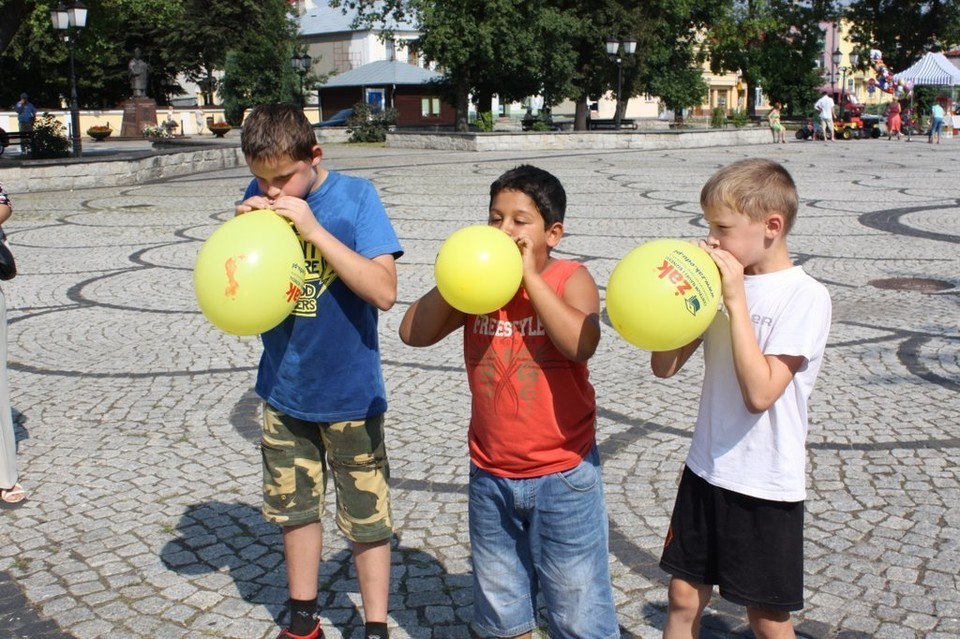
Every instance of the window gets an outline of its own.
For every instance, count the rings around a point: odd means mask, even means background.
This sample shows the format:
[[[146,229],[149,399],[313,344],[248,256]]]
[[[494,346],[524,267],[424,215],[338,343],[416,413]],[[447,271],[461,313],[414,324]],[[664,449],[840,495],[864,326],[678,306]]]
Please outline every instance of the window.
[[[437,97],[421,97],[421,116],[425,118],[434,117],[440,117],[440,99]]]
[[[378,111],[383,109],[385,105],[384,102],[384,89],[380,88],[381,89],[366,89],[366,102],[373,110]]]

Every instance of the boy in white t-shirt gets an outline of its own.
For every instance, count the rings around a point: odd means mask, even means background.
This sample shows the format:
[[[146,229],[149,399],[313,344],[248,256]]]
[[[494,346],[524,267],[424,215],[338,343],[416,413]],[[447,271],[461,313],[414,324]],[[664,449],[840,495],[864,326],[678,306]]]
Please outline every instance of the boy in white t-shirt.
[[[701,616],[717,584],[722,598],[746,606],[751,629],[759,638],[795,637],[789,612],[803,608],[803,522],[805,491],[805,442],[807,431],[807,403],[822,362],[830,325],[831,301],[826,288],[792,263],[785,240],[798,210],[798,195],[791,175],[779,164],[769,160],[747,158],[716,171],[702,189],[700,203],[709,226],[708,239],[699,243],[711,256],[721,272],[723,308],[702,336],[677,350],[651,353],[651,366],[656,377],[672,377],[703,342],[705,371],[698,416],[661,559],[661,567],[671,574],[665,639],[698,636]]]

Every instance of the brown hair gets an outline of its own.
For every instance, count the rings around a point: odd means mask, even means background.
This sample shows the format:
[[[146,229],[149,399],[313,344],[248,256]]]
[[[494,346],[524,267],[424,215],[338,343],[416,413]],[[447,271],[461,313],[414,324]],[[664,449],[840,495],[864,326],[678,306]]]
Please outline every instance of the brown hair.
[[[737,161],[722,168],[712,175],[701,190],[700,201],[701,208],[705,211],[721,206],[725,206],[756,221],[762,221],[775,212],[782,214],[784,219],[784,234],[789,232],[795,220],[799,202],[795,183],[787,170],[776,161],[755,158]]]
[[[275,160],[286,156],[296,161],[310,161],[313,156],[313,150],[317,143],[313,129],[308,120],[299,107],[287,104],[268,104],[254,107],[243,123],[241,138],[241,148],[245,157],[258,161]]]

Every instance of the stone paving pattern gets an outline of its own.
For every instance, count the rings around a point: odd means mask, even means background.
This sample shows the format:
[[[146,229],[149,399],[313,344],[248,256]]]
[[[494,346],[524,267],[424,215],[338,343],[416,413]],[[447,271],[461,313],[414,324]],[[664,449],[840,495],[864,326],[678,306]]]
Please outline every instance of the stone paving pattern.
[[[468,399],[458,339],[424,350],[400,344],[396,331],[406,306],[432,285],[432,258],[455,228],[485,221],[489,183],[503,171],[524,161],[558,174],[569,193],[567,232],[557,254],[585,262],[602,288],[620,258],[641,242],[662,237],[697,238],[706,235],[697,200],[702,183],[719,166],[747,156],[782,160],[797,180],[803,204],[790,242],[793,258],[830,288],[835,316],[825,364],[812,400],[806,538],[806,609],[795,617],[799,631],[808,638],[943,638],[960,636],[960,297],[960,140],[930,146],[921,139],[909,143],[878,140],[666,150],[471,153],[329,146],[326,166],[371,179],[380,191],[407,252],[399,263],[399,302],[382,317],[383,358],[391,404],[387,424],[396,522],[390,624],[393,638],[467,638],[471,604],[465,494]],[[19,510],[0,510],[0,638],[196,637],[268,638],[283,621],[286,592],[279,531],[260,517],[259,405],[252,389],[259,349],[257,339],[232,337],[215,330],[195,308],[191,267],[202,241],[230,215],[249,178],[244,168],[236,168],[142,185],[14,195],[15,215],[7,226],[22,274],[3,286],[9,310],[9,365],[23,482],[31,497]],[[623,638],[660,637],[666,601],[666,578],[656,565],[697,406],[701,370],[697,356],[675,379],[657,380],[649,373],[648,354],[627,344],[606,323],[600,348],[590,364],[599,402],[599,431],[611,525],[611,566]],[[327,638],[362,637],[356,581],[347,547],[329,518],[321,601]],[[702,636],[721,639],[749,634],[742,609],[713,597]],[[883,289],[870,281],[904,277],[921,290]],[[946,290],[928,290],[923,279],[943,282]]]

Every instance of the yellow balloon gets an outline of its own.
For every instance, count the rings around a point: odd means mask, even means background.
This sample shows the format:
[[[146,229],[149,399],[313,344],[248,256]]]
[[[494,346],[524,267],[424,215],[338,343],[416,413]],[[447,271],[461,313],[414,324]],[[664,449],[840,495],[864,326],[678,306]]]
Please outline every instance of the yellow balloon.
[[[465,313],[478,315],[492,312],[506,305],[514,296],[519,288],[522,278],[522,260],[518,247],[512,238],[504,232],[494,227],[482,225],[473,225],[456,230],[443,244],[437,255],[434,267],[435,280],[440,293],[447,303]]]
[[[629,343],[649,351],[666,351],[684,346],[700,336],[714,319],[721,297],[721,282],[718,268],[707,252],[695,245],[681,240],[664,239],[647,242],[635,248],[620,261],[612,273],[606,289],[606,307],[608,317],[614,329]]]
[[[194,289],[201,311],[218,329],[237,335],[256,335],[275,327],[290,314],[303,290],[306,271],[301,243],[287,220],[270,210],[257,210],[234,217],[216,229],[201,247],[194,268]]]

